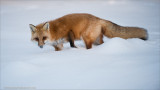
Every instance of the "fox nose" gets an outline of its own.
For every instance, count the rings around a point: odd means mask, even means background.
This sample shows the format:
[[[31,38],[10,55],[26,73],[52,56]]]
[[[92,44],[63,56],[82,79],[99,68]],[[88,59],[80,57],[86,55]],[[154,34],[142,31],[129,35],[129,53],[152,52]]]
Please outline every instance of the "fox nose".
[[[42,46],[38,46],[41,48],[43,48],[43,45],[40,45]]]

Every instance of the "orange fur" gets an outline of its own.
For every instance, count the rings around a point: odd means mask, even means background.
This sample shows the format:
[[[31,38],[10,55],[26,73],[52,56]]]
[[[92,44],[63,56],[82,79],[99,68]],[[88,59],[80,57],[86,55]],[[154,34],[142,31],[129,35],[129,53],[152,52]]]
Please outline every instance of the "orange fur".
[[[90,14],[69,14],[55,20],[49,21],[48,22],[49,27],[47,29],[47,25],[46,23],[42,23],[36,26],[32,25],[31,28],[36,30],[32,30],[32,40],[35,40],[35,37],[39,38],[39,40],[40,46],[45,44],[43,39],[42,39],[44,36],[48,38],[44,39],[47,40],[54,46],[56,50],[61,50],[61,49],[63,45],[60,45],[65,41],[69,41],[71,46],[72,47],[76,47],[74,44],[74,40],[78,40],[82,38],[84,41],[87,49],[88,49],[92,48],[92,44],[94,44],[98,45],[103,43],[103,35],[104,35],[110,38],[116,37],[120,37],[125,39],[132,38],[138,38],[146,40],[148,36],[147,37],[147,32],[145,29],[136,27],[126,27],[120,26],[111,22],[107,20],[101,19],[97,17]],[[54,44],[55,43],[57,44]]]

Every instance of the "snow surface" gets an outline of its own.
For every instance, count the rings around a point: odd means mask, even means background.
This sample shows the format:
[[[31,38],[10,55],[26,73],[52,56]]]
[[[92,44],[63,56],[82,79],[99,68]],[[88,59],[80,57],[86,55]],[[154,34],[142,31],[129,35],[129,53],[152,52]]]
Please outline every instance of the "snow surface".
[[[146,89],[160,89],[160,30],[160,0],[135,0],[131,1],[125,0],[111,0],[101,1],[97,0],[79,1],[71,1],[73,0],[65,1],[62,0],[58,1],[43,1],[39,0],[29,1],[23,0],[11,1],[1,0],[0,15],[0,25],[1,35],[0,39],[1,43],[0,53],[1,65],[0,89],[13,89],[18,88],[25,89],[32,89],[32,87],[38,89]],[[29,24],[32,24],[36,25],[40,23],[60,17],[70,13],[89,13],[99,17],[105,19],[112,21],[120,25],[127,26],[137,26],[142,27],[147,29],[149,33],[149,40],[145,41],[138,39],[130,39],[126,40],[119,38],[111,38],[113,39],[104,38],[104,44],[97,46],[93,46],[93,48],[89,50],[86,50],[83,41],[76,41],[77,48],[71,48],[68,43],[64,44],[64,47],[62,51],[54,51],[54,48],[50,46],[46,46],[41,50],[37,45],[30,41],[31,37],[31,33],[29,28]]]

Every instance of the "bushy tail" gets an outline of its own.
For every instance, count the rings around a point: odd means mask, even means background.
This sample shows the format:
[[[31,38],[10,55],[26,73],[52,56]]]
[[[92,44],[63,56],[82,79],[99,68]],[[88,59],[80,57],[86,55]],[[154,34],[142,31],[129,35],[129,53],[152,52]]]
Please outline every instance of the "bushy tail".
[[[106,36],[110,38],[116,37],[125,38],[123,39],[134,38],[139,38],[145,40],[149,39],[148,38],[148,35],[147,30],[142,28],[136,27],[126,27],[118,25],[110,21],[105,20],[101,20],[102,28],[102,33]]]

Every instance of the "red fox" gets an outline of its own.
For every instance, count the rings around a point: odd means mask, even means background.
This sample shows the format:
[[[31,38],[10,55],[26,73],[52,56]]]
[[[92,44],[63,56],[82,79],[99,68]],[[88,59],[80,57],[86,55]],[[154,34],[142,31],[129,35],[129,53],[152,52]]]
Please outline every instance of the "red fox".
[[[33,41],[37,41],[40,48],[43,48],[44,43],[45,44],[49,44],[53,46],[54,46],[55,50],[58,51],[62,49],[64,41],[65,42],[69,42],[71,47],[76,47],[74,43],[74,40],[78,40],[83,39],[87,49],[88,49],[92,48],[92,44],[94,44],[99,45],[103,43],[103,35],[109,38],[119,37],[122,38],[126,39],[131,38],[139,38],[145,40],[149,39],[148,38],[148,35],[147,30],[137,27],[126,27],[118,25],[110,21],[102,19],[98,17],[94,16],[90,14],[83,14],[78,13],[80,14],[69,14],[59,18],[58,19],[49,21],[45,23],[42,23],[36,26],[30,24],[31,33],[32,35],[31,40]]]

